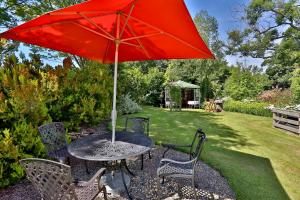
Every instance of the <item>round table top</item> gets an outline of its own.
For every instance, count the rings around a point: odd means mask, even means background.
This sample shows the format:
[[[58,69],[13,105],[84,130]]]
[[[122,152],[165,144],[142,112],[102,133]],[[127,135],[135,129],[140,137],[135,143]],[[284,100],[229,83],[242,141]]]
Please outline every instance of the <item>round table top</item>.
[[[73,156],[80,159],[95,161],[109,161],[120,160],[139,155],[143,154],[150,150],[154,145],[153,140],[147,136],[143,134],[136,133],[122,132],[116,132],[116,137],[114,145],[111,141],[112,137],[112,134],[93,134],[75,141],[68,145],[68,152]]]

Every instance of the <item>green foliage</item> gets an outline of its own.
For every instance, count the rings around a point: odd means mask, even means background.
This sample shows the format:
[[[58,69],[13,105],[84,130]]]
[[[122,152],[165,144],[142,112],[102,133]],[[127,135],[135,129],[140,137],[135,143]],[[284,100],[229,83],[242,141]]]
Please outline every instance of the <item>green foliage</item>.
[[[132,100],[129,94],[125,94],[127,95],[122,95],[120,98],[119,104],[118,106],[118,110],[120,114],[131,114],[136,113],[141,111],[142,109],[136,102]]]
[[[165,81],[165,77],[162,71],[160,66],[156,63],[152,61],[144,62],[139,63],[135,62],[132,62],[124,64],[120,67],[121,73],[120,71],[120,76],[118,84],[120,87],[120,94],[125,95],[129,94],[131,99],[140,104],[145,104],[149,105],[158,106],[161,104],[162,95],[164,90],[164,86],[163,85]]]
[[[60,98],[56,101],[56,105],[52,113],[58,118],[55,121],[63,119],[63,121],[69,122],[71,127],[79,125],[80,123],[84,123],[95,124],[109,116],[110,116],[113,83],[111,75],[109,73],[109,67],[107,66],[98,64],[94,62],[90,62],[83,68],[73,68],[65,74],[67,75],[61,79],[62,83],[60,85],[62,86],[61,91],[64,98]],[[57,117],[57,113],[63,113]]]
[[[162,94],[164,90],[164,73],[162,72],[157,68],[151,68],[145,76],[145,82],[147,86],[147,92],[145,96],[145,103],[148,105],[158,106],[161,104]]]
[[[29,157],[33,156],[38,157],[44,157],[45,153],[44,147],[38,135],[37,129],[30,123],[28,124],[23,118],[23,121],[20,121],[14,124],[14,126],[9,129],[1,130],[0,135],[0,175],[1,179],[0,184],[0,188],[13,184],[20,180],[24,174],[22,167],[18,163],[20,159]]]
[[[266,76],[259,73],[253,73],[248,69],[244,69],[239,67],[237,68],[233,68],[232,71],[232,75],[226,80],[225,87],[225,94],[229,96],[235,100],[240,100],[248,98],[253,98],[257,96],[264,88],[267,84],[268,86],[268,81]]]
[[[293,73],[293,77],[291,79],[292,85],[291,83],[292,98],[294,103],[299,104],[300,102],[300,70],[298,67]]]
[[[175,106],[181,106],[181,88],[173,86],[168,86],[169,91],[171,100],[172,100],[172,103],[175,103]]]
[[[32,60],[25,60],[21,63],[14,55],[5,59],[1,68],[0,66],[0,169],[0,187],[5,187],[14,183],[21,179],[24,174],[22,169],[19,164],[20,159],[28,157],[45,157],[45,152],[44,147],[40,139],[37,127],[45,123],[52,121],[63,121],[68,129],[76,129],[78,125],[83,123],[94,124],[110,116],[112,89],[112,77],[109,70],[109,66],[102,65],[92,62],[88,62],[84,68],[72,68],[71,60],[68,58],[64,60],[64,65],[54,68],[44,67],[38,55],[32,55]]]
[[[224,53],[222,49],[224,45],[222,41],[219,38],[219,28],[217,20],[215,17],[209,15],[207,11],[201,10],[196,15],[194,19],[194,22],[198,30],[198,31],[204,40],[205,42],[210,48],[213,52],[217,58],[222,58],[224,57]]]
[[[141,103],[144,102],[144,97],[146,93],[147,89],[145,81],[145,77],[144,75],[139,68],[135,67],[128,66],[128,67],[122,70],[122,72],[120,80],[121,80],[120,84],[123,89],[122,94],[129,94],[131,98],[137,102],[137,103]]]
[[[291,82],[292,73],[294,69],[293,67],[288,66],[274,65],[276,66],[271,66],[266,69],[266,73],[268,77],[272,82],[272,85],[278,88],[287,88],[290,86]]]
[[[272,116],[272,112],[268,109],[265,108],[269,105],[268,103],[258,102],[243,102],[239,101],[229,100],[224,103],[224,105],[223,109],[226,111],[232,112],[236,112],[255,115],[261,116],[270,117]]]
[[[201,98],[200,102],[203,102],[214,98],[214,90],[213,90],[211,81],[207,78],[204,78],[202,82],[201,83],[200,88]]]
[[[266,72],[274,87],[286,88],[290,86],[290,80],[291,74],[295,67],[300,66],[300,47],[299,43],[300,37],[300,16],[299,1],[295,0],[251,0],[249,4],[245,9],[245,15],[243,18],[247,25],[244,30],[234,30],[228,34],[228,54],[237,54],[243,56],[250,56],[254,58],[263,58],[263,64],[268,66]]]

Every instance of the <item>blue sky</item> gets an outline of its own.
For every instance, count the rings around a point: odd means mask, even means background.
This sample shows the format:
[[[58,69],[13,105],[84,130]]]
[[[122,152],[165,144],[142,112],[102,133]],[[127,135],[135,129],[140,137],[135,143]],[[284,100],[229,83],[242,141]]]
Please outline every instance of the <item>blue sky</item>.
[[[243,27],[243,23],[240,20],[243,5],[247,5],[250,0],[185,0],[185,2],[192,17],[193,17],[201,10],[207,10],[209,15],[214,16],[217,20],[219,24],[219,30],[221,39],[224,41],[227,39],[227,32],[231,30],[236,29]],[[240,58],[236,56],[227,56],[226,59],[229,64],[236,64],[236,62],[245,62],[246,60],[247,65],[253,64],[260,66],[261,60],[249,58]],[[61,61],[55,62],[52,61],[48,63],[54,65],[60,64]],[[26,53],[28,52],[26,48],[20,49]]]
[[[240,19],[243,10],[243,6],[249,4],[250,0],[184,0],[187,6],[192,17],[194,17],[196,13],[202,10],[207,10],[209,15],[213,16],[218,20],[219,26],[220,38],[225,42],[227,38],[227,32],[234,29],[238,29],[244,26]],[[238,61],[239,62],[246,62],[247,65],[256,65],[260,66],[262,61],[262,60],[258,59],[248,58],[240,58],[236,56],[227,56],[226,59],[230,64],[234,64]]]

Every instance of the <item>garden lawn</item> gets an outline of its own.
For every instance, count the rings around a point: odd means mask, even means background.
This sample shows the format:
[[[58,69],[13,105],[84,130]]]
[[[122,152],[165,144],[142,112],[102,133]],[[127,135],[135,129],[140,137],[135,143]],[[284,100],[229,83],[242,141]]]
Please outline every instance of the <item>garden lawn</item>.
[[[208,139],[201,158],[207,163],[218,170],[228,181],[230,185],[236,193],[238,199],[245,200],[249,199],[260,200],[287,200],[289,199],[300,200],[300,137],[293,135],[289,135],[283,131],[273,128],[271,118],[250,115],[237,113],[224,112],[220,113],[207,113],[203,111],[195,110],[184,110],[181,112],[171,112],[162,108],[144,107],[143,112],[136,114],[138,116],[145,116],[150,117],[150,136],[154,139],[157,144],[165,143],[186,144],[190,143],[197,128],[200,127],[206,132]],[[123,128],[125,115],[118,120],[118,128]]]

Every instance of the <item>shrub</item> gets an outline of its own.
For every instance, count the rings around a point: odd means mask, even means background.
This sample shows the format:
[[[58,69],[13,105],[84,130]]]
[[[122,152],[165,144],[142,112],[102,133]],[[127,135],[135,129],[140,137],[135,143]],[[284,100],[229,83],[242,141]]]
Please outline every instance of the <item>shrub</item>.
[[[232,71],[232,75],[226,80],[225,85],[224,91],[227,96],[229,96],[235,100],[241,100],[243,99],[256,97],[264,88],[268,83],[267,77],[265,75],[257,73],[252,73],[249,69],[233,68]]]
[[[249,102],[244,102],[231,100],[230,101],[226,101],[224,104],[224,108],[222,108],[226,111],[232,112],[236,112],[250,114],[254,115],[270,117],[272,116],[272,112],[268,109],[266,108],[268,105],[268,103],[260,102],[253,102],[247,101]]]
[[[159,69],[157,68],[151,68],[145,76],[145,81],[147,88],[146,94],[145,97],[145,103],[149,105],[155,106],[159,106],[161,103],[162,95],[164,88],[164,73],[159,71]]]
[[[290,90],[288,89],[283,90],[281,89],[275,89],[271,90],[268,90],[264,91],[258,95],[257,99],[260,101],[266,102],[270,104],[272,104],[278,106],[283,106],[288,105],[291,103],[292,95]]]
[[[63,121],[67,129],[76,129],[78,125],[82,123],[95,124],[110,116],[112,89],[112,77],[109,70],[109,66],[101,65],[94,62],[87,62],[86,66],[82,68],[72,68],[66,61],[63,66],[58,66],[55,68],[47,68],[42,69],[34,65],[29,61],[20,63],[14,55],[5,60],[0,68],[0,188],[13,184],[20,180],[24,174],[22,169],[19,164],[20,159],[28,157],[44,157],[45,153],[44,147],[40,139],[37,128],[38,126],[51,121]]]
[[[120,98],[118,109],[119,113],[122,114],[131,114],[136,113],[141,111],[142,109],[136,102],[132,100],[129,94],[125,94],[127,95],[122,95]]]
[[[24,173],[22,168],[19,164],[19,160],[23,158],[33,157],[44,157],[45,153],[44,147],[38,135],[37,127],[34,127],[30,122],[29,124],[24,121],[19,122],[14,124],[14,126],[10,129],[6,129],[0,132],[0,181],[0,188],[13,184],[19,181],[23,177]]]
[[[300,102],[300,68],[298,68],[294,70],[293,75],[291,79],[291,84],[292,98],[294,103],[299,104]]]
[[[144,102],[144,97],[146,93],[147,86],[145,82],[145,77],[143,73],[141,72],[139,68],[135,68],[129,67],[129,68],[121,70],[121,72],[118,85],[122,88],[121,94],[129,94],[131,99],[133,99],[135,102],[140,103]]]

